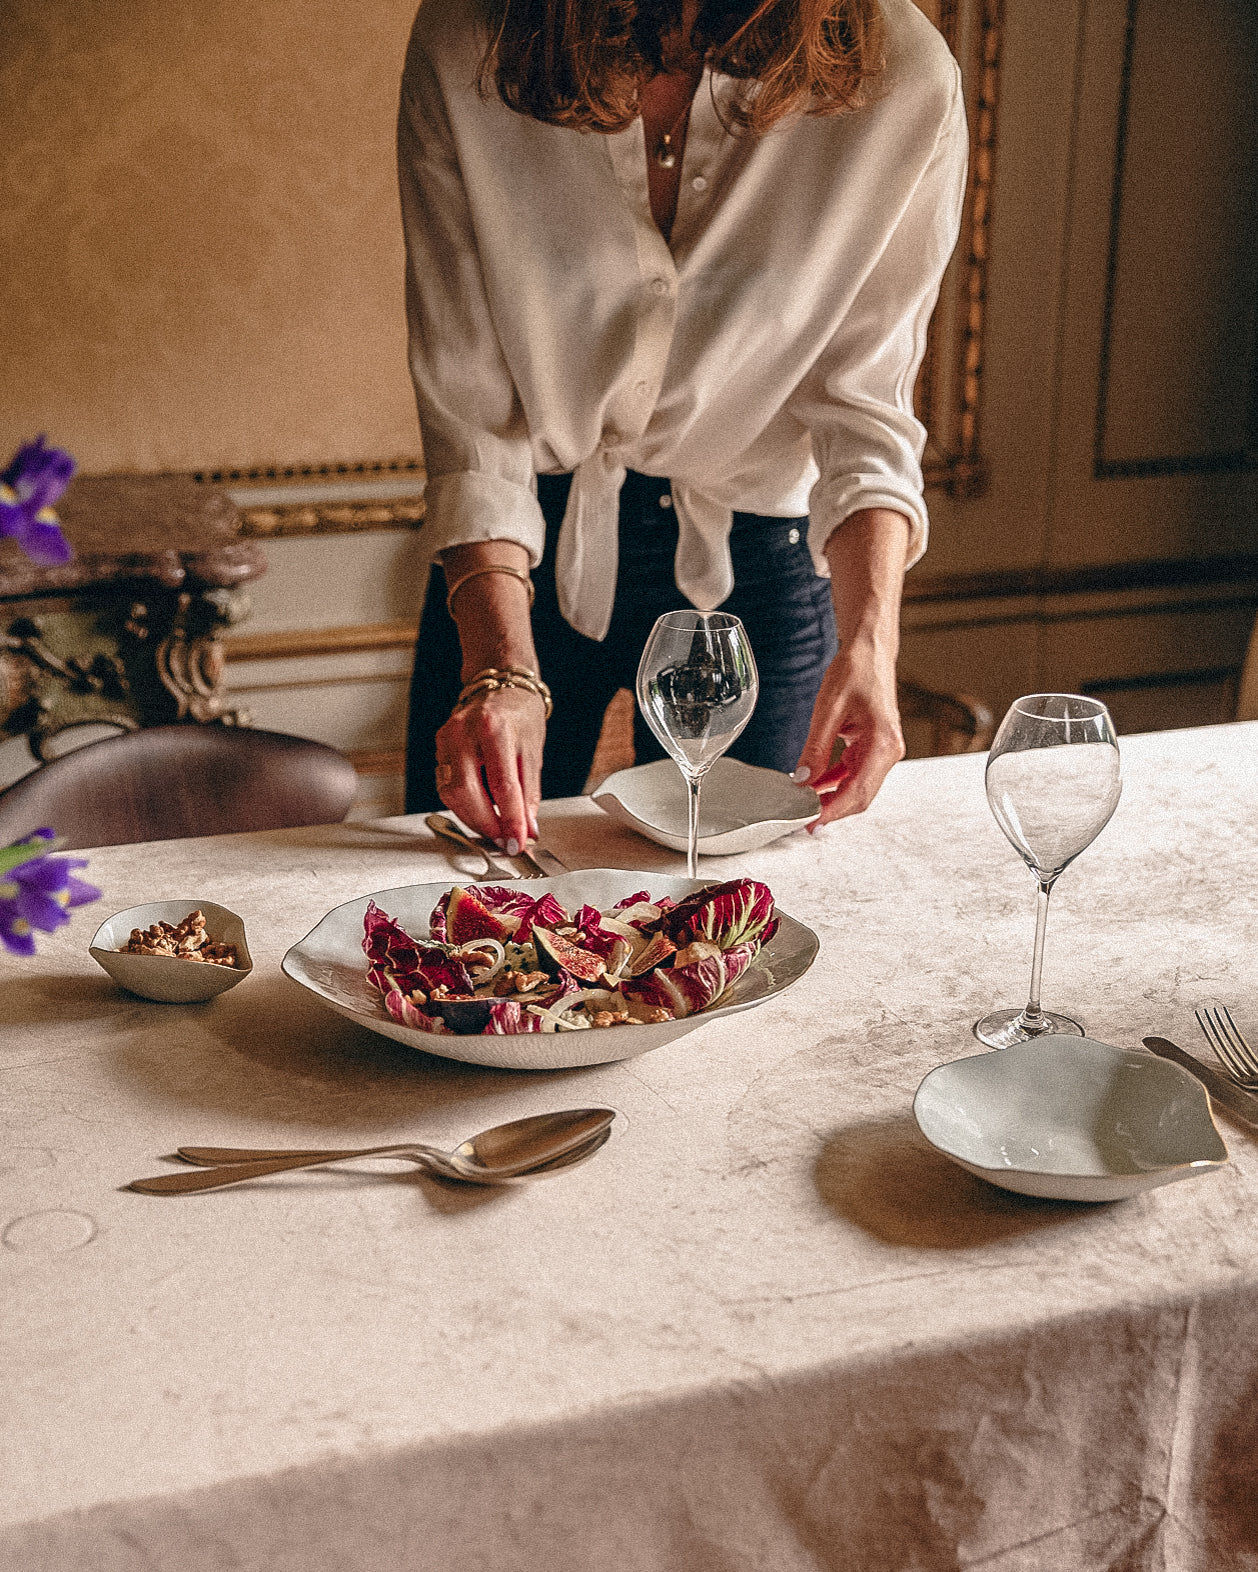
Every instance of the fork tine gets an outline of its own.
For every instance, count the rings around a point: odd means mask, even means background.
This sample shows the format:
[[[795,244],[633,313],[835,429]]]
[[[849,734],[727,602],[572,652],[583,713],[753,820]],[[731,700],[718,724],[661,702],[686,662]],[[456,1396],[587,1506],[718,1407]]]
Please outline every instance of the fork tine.
[[[1209,1007],[1195,1011],[1197,1021],[1215,1054],[1229,1075],[1236,1080],[1252,1079],[1235,1054],[1218,1011]]]
[[[1197,1022],[1211,1049],[1230,1074],[1233,1073],[1220,1048],[1221,1036],[1217,1029],[1211,1010],[1207,1008],[1198,1007],[1194,1012]]]
[[[1222,1006],[1221,1012],[1226,1021],[1231,1045],[1238,1060],[1250,1077],[1258,1078],[1258,1059],[1243,1033],[1236,1025],[1227,1006]]]

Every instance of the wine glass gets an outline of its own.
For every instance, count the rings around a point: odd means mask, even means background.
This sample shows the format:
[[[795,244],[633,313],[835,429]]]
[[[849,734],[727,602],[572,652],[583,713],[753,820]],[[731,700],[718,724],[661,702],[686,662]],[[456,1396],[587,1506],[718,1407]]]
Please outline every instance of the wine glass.
[[[1048,1033],[1083,1034],[1083,1025],[1066,1016],[1042,1010],[1039,997],[1045,930],[1050,893],[1058,876],[1098,835],[1113,814],[1121,793],[1120,758],[1112,721],[1105,705],[1091,698],[1067,694],[1037,694],[1017,699],[1004,717],[994,739],[986,769],[986,792],[991,809],[1003,832],[1031,869],[1038,886],[1036,933],[1029,1001],[1022,1010],[1000,1009],[985,1015],[974,1027],[975,1036],[990,1046],[1001,1049]]]
[[[659,616],[646,643],[638,669],[636,689],[638,703],[651,730],[678,765],[688,786],[688,874],[697,878],[697,844],[701,785],[705,773],[744,730],[754,709],[758,691],[757,669],[745,628],[737,617],[726,613],[680,610]]]

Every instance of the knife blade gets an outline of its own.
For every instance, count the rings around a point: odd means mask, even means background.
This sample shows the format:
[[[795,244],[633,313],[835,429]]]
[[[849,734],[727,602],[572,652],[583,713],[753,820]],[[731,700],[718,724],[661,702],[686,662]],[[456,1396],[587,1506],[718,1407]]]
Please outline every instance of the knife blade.
[[[1247,1125],[1258,1130],[1258,1097],[1245,1091],[1223,1074],[1207,1065],[1168,1039],[1151,1036],[1143,1039],[1144,1046],[1155,1055],[1180,1065],[1201,1082],[1214,1100]]]
[[[535,842],[527,852],[520,854],[524,859],[530,861],[548,877],[560,876],[570,871],[564,863],[554,854]]]

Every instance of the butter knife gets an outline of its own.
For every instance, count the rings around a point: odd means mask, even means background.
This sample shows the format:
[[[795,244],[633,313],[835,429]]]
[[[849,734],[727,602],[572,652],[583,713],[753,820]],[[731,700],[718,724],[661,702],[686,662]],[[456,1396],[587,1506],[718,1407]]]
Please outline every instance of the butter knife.
[[[566,874],[571,870],[554,854],[535,842],[527,852],[520,855],[533,863],[545,876],[554,877]]]
[[[1258,1130],[1258,1098],[1242,1089],[1223,1074],[1210,1067],[1174,1043],[1164,1038],[1151,1036],[1143,1039],[1144,1046],[1154,1054],[1177,1064],[1188,1071],[1204,1085],[1212,1098],[1247,1125]]]

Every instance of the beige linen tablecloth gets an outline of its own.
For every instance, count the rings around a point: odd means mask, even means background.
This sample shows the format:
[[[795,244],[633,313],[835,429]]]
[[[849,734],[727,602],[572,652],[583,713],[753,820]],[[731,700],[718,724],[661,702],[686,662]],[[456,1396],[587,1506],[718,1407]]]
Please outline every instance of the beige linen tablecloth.
[[[121,995],[86,955],[94,911],[0,974],[0,1273],[0,1567],[5,1572],[380,1572],[459,1568],[573,1572],[924,1572],[963,1567],[995,1572],[1221,1572],[1258,1566],[1258,1159],[1254,1137],[1221,1120],[1233,1165],[1123,1204],[1088,1207],[1026,1201],[988,1188],[929,1151],[910,1120],[913,1089],[935,1063],[979,1051],[969,1025],[987,1007],[1024,998],[1033,925],[1032,881],[989,818],[979,757],[901,765],[870,812],[815,839],[798,834],[744,861],[823,942],[810,976],[780,998],[623,1064],[544,1076],[482,1070],[419,1054],[335,1018],[278,973],[280,955],[330,906],[370,890],[445,876],[451,866],[414,820],[94,852],[102,915],[148,899],[203,896],[244,915],[257,965],[252,978],[208,1006],[166,1007]],[[1126,793],[1113,824],[1061,881],[1049,927],[1044,1001],[1080,1009],[1094,1036],[1128,1046],[1155,1029],[1197,1048],[1190,1006],[1215,994],[1258,1032],[1258,725],[1126,740]],[[171,1200],[119,1190],[180,1143],[310,1145],[456,1139],[503,1118],[596,1101],[620,1110],[616,1137],[594,1162],[515,1191],[465,1191],[414,1175],[325,1171]],[[544,840],[570,864],[676,868],[675,858],[616,830],[586,803],[549,804]]]

